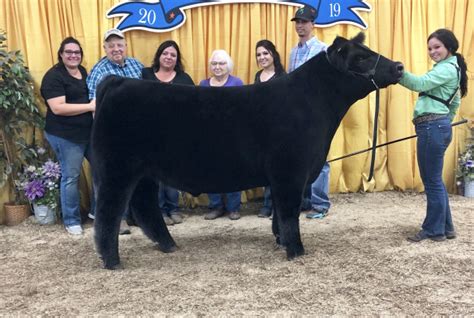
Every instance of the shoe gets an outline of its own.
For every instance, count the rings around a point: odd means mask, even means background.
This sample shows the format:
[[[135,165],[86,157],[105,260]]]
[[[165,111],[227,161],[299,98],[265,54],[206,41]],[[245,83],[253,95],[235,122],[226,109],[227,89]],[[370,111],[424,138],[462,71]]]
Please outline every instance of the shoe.
[[[70,226],[66,226],[65,228],[68,233],[72,235],[81,235],[83,234],[83,230],[81,226],[82,225],[74,225]]]
[[[420,231],[414,235],[407,238],[409,240],[407,241],[415,242],[419,242],[426,239],[430,239],[434,241],[442,241],[446,240],[446,236],[442,235],[434,236],[430,236],[423,230]]]
[[[129,226],[125,220],[122,220],[120,224],[119,236],[120,235],[124,235],[131,234],[131,231]]]
[[[454,239],[458,236],[457,235],[455,231],[446,231],[445,236],[446,234],[446,239]]]
[[[163,219],[166,225],[170,226],[175,224],[175,222],[167,215],[163,215]]]
[[[236,220],[240,219],[240,213],[237,211],[233,211],[235,212],[230,212],[229,215],[229,219],[234,220]]]
[[[271,216],[271,210],[267,209],[261,209],[258,214],[257,216],[261,218],[267,218]]]
[[[88,213],[88,217],[93,220],[95,220],[95,215],[94,214]]]
[[[213,210],[211,211],[205,215],[204,219],[209,220],[213,220],[224,215],[224,211],[222,210]]]
[[[170,217],[171,219],[174,223],[175,224],[179,224],[183,222],[183,220],[182,216],[178,213],[171,213]]]
[[[325,217],[328,213],[328,211],[327,209],[319,210],[320,211],[316,210],[313,209],[306,214],[306,218],[313,219],[321,219]]]

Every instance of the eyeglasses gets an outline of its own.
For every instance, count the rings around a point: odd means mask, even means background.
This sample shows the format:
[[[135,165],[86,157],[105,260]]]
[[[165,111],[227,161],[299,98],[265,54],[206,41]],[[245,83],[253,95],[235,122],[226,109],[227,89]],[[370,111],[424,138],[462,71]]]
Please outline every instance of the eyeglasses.
[[[66,50],[63,52],[67,55],[81,55],[81,51],[80,50],[74,51],[70,50]]]
[[[223,66],[227,64],[227,62],[225,61],[213,61],[209,63],[212,65],[210,66],[218,66],[216,65]]]

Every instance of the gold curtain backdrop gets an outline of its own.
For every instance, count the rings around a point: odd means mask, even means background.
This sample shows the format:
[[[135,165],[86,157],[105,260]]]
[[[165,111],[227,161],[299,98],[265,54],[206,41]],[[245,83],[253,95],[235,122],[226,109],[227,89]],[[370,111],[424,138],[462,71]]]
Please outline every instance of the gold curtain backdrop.
[[[215,49],[224,49],[229,52],[235,63],[233,74],[241,78],[247,84],[251,84],[258,69],[255,60],[255,43],[261,39],[268,39],[274,42],[286,68],[291,48],[299,41],[291,19],[298,7],[281,4],[246,3],[242,4],[220,4],[184,10],[188,20],[179,28],[167,33],[157,33],[140,30],[126,32],[129,56],[137,58],[146,66],[150,66],[156,49],[163,40],[173,39],[180,45],[186,70],[196,83],[209,76],[207,66],[209,55]],[[106,30],[116,26],[120,18],[106,19],[106,11],[122,1],[116,0],[0,0],[0,29],[6,29],[9,49],[21,50],[38,89],[44,74],[57,60],[57,50],[63,38],[73,36],[81,42],[84,50],[84,66],[89,70],[103,56],[102,37]],[[426,50],[426,38],[434,30],[445,27],[453,30],[460,42],[459,52],[463,54],[470,69],[474,67],[474,44],[473,31],[474,1],[466,0],[367,0],[373,10],[360,14],[368,25],[366,44],[372,49],[391,59],[403,62],[407,70],[417,74],[423,74],[433,66]],[[370,159],[369,152],[331,163],[330,192],[379,191],[394,189],[423,191],[416,161],[416,140],[412,139],[379,149],[377,153],[375,177],[371,182],[367,181]],[[381,91],[378,142],[382,143],[415,134],[411,121],[416,94],[397,84]],[[375,107],[375,93],[354,105],[346,115],[332,143],[328,159],[370,147],[372,138],[373,118]],[[468,131],[467,124],[454,129],[453,141],[445,155],[444,179],[451,193],[455,188],[455,171],[458,151],[462,148]],[[324,28],[315,28],[314,34],[321,40],[330,45],[336,36],[352,37],[362,30],[357,27],[345,24]],[[473,74],[469,72],[469,95],[463,99],[456,120],[463,118],[474,119],[473,95]],[[89,168],[86,163],[81,190],[87,194],[86,182],[90,186]],[[0,190],[0,204],[8,200],[8,189],[4,188]],[[255,191],[248,191],[246,195],[254,195]]]

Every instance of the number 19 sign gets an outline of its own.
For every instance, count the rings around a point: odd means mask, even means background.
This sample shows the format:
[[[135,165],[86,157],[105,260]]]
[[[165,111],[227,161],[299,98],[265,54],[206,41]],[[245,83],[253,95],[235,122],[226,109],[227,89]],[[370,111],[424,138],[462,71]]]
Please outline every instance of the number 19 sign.
[[[183,10],[202,6],[211,5],[235,3],[269,3],[301,6],[305,5],[310,6],[317,10],[317,16],[314,22],[316,26],[322,27],[326,27],[338,24],[351,24],[366,29],[367,25],[357,11],[371,11],[371,7],[363,0],[264,0],[258,1],[254,0],[161,0],[152,2],[134,1],[130,1],[119,4],[111,8],[107,13],[107,18],[123,16],[116,28],[125,31],[137,29],[155,32],[168,32],[177,28],[184,24],[186,20],[186,16]]]

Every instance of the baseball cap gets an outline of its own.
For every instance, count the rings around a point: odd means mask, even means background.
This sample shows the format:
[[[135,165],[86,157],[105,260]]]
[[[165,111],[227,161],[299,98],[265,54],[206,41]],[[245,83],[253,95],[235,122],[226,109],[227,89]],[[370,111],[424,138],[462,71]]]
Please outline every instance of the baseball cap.
[[[310,6],[305,6],[303,7],[298,9],[295,14],[294,18],[291,19],[291,21],[296,21],[294,20],[300,19],[305,21],[309,21],[314,22],[317,16],[317,10]]]
[[[123,39],[124,38],[124,34],[119,29],[115,29],[110,29],[109,30],[105,32],[104,37],[104,41],[107,41],[108,38],[113,35]]]

